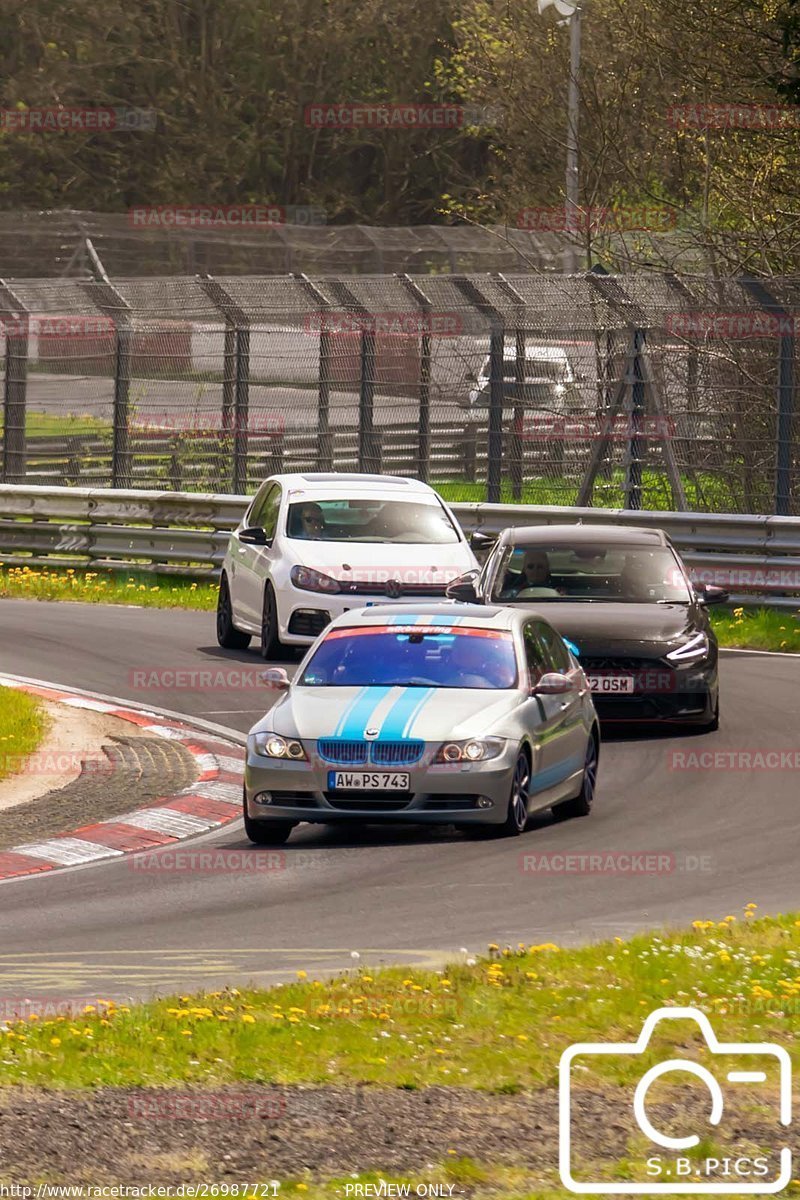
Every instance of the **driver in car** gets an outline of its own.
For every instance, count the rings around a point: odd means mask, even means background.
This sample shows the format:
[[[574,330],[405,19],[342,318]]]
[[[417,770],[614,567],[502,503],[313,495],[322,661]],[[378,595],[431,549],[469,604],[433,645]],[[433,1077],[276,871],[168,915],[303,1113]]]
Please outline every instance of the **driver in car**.
[[[299,536],[309,540],[319,540],[325,537],[325,521],[321,507],[315,503],[308,503],[301,506]]]
[[[560,595],[551,578],[548,556],[545,551],[538,549],[529,549],[524,552],[522,567],[519,573],[508,573],[503,583],[500,599],[512,599],[522,596],[533,599],[541,597],[555,597]]]

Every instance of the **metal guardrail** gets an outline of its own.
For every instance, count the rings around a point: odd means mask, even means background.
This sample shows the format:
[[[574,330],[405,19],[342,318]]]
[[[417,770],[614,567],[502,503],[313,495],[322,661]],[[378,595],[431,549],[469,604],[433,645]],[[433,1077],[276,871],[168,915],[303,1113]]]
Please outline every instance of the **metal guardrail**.
[[[116,569],[214,579],[224,555],[229,533],[239,521],[250,499],[238,495],[0,485],[0,563],[17,566]],[[665,530],[680,551],[694,579],[729,587],[732,603],[763,603],[800,611],[800,518],[542,506],[471,504],[451,505],[465,531],[499,532],[508,526],[612,523]]]

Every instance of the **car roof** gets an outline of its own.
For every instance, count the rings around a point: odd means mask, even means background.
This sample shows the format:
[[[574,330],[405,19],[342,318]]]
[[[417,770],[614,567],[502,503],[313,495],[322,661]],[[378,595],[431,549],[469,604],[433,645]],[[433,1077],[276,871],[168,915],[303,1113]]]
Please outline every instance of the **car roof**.
[[[568,355],[567,350],[561,347],[528,345],[525,349],[525,357],[530,359],[549,360],[563,360],[568,359]],[[508,359],[512,359],[516,358],[516,349],[508,344],[504,345],[504,358]],[[487,359],[491,357],[488,354]]]
[[[512,527],[502,532],[501,539],[508,544],[517,546],[580,545],[594,544],[663,546],[669,543],[663,529],[646,529],[625,525],[596,524],[584,525],[575,523],[566,525],[545,525]]]
[[[524,611],[511,609],[507,607],[449,603],[428,603],[417,604],[392,604],[376,605],[361,609],[353,609],[332,621],[326,629],[356,626],[385,625],[390,618],[398,624],[427,624],[426,618],[438,618],[437,623],[447,624],[443,618],[463,626],[481,628],[512,629],[523,619],[528,620],[532,614],[530,608]]]
[[[271,482],[281,483],[282,487],[311,492],[316,491],[347,490],[383,492],[392,491],[399,495],[411,493],[434,495],[434,490],[418,479],[375,474],[340,472],[304,472],[278,474],[270,477]]]

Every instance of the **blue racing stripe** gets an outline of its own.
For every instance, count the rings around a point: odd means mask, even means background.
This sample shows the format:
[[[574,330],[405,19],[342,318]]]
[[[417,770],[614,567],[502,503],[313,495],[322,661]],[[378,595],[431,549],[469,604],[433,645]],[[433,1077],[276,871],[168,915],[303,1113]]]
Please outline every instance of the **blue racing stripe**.
[[[368,725],[372,713],[391,690],[392,686],[371,686],[363,689],[343,715],[336,730],[335,736],[347,739],[359,739],[363,737],[365,729]]]
[[[384,721],[380,731],[380,740],[398,740],[407,736],[406,730],[420,709],[430,698],[436,689],[408,687],[391,708]]]

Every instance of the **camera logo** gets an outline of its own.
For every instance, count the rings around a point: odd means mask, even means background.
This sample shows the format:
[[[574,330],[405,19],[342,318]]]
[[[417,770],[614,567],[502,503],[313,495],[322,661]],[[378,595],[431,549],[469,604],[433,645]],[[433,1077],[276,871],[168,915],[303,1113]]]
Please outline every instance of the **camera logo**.
[[[787,1049],[772,1043],[719,1043],[706,1014],[690,1007],[664,1007],[648,1016],[636,1043],[577,1043],[562,1054],[559,1069],[559,1165],[562,1184],[573,1193],[590,1195],[671,1194],[775,1194],[787,1186],[792,1178],[792,1151],[785,1145],[755,1156],[715,1150],[707,1152],[712,1135],[721,1140],[725,1135],[726,1104],[752,1104],[753,1089],[758,1087],[761,1103],[775,1107],[772,1097],[777,1096],[777,1125],[788,1126],[791,1121],[791,1062]],[[647,1056],[651,1040],[659,1021],[694,1021],[704,1042],[697,1055],[709,1064],[686,1057],[672,1058],[649,1067],[638,1076],[629,1063],[619,1076],[623,1081],[636,1078],[635,1086],[623,1083],[622,1090],[630,1101],[631,1133],[637,1128],[652,1145],[637,1182],[629,1156],[626,1160],[624,1178],[610,1183],[608,1171],[602,1170],[602,1180],[590,1178],[588,1163],[597,1161],[597,1147],[588,1130],[581,1130],[581,1107],[573,1098],[576,1070],[587,1069],[579,1060],[603,1056]],[[660,1079],[673,1088],[684,1088],[678,1102],[661,1105],[649,1093]],[[653,1114],[655,1110],[680,1115],[685,1127],[668,1133],[662,1126],[667,1117]],[[705,1116],[695,1115],[699,1091]],[[686,1027],[684,1042],[693,1031]],[[691,1103],[684,1089],[691,1087]]]

